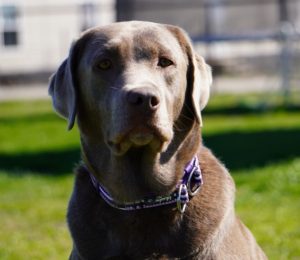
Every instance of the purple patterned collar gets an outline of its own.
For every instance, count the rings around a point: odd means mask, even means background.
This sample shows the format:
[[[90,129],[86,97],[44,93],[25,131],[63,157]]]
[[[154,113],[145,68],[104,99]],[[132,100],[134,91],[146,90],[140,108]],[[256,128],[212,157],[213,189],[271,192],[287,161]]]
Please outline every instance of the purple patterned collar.
[[[181,180],[178,184],[174,192],[167,196],[159,196],[151,198],[145,198],[141,200],[137,201],[122,203],[116,201],[112,197],[104,187],[98,181],[91,173],[89,174],[92,182],[97,191],[104,201],[112,207],[121,210],[126,211],[130,211],[142,209],[158,207],[167,205],[176,204],[178,210],[182,213],[184,213],[186,206],[189,201],[200,189],[203,182],[198,158],[195,155],[193,158],[185,167],[183,176]]]

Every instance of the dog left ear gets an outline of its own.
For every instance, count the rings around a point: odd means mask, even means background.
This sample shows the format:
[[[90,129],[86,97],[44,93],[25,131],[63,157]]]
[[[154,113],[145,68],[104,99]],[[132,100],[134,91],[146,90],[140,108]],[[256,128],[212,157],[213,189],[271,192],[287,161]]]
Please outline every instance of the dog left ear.
[[[187,78],[187,85],[188,83],[187,91],[189,91],[190,96],[195,117],[198,123],[202,126],[202,122],[201,111],[206,105],[208,101],[210,92],[210,86],[212,83],[212,76],[211,67],[205,63],[204,59],[200,56],[196,54],[193,47],[190,39],[185,31],[179,27],[170,25],[165,25],[168,30],[176,37],[184,53],[186,53],[188,61]]]
[[[192,79],[190,84],[192,85],[191,95],[193,107],[195,114],[197,122],[202,126],[203,125],[202,120],[201,112],[207,104],[209,99],[210,91],[210,87],[212,83],[212,74],[211,67],[206,63],[202,57],[196,54],[192,48],[191,70],[192,68]]]

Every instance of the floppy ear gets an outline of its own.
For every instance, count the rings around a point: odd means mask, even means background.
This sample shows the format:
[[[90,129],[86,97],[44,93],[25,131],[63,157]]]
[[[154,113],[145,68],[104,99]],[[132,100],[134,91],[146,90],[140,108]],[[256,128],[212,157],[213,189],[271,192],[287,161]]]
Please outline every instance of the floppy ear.
[[[209,97],[210,90],[210,86],[212,82],[212,75],[210,66],[206,64],[203,58],[196,54],[193,48],[191,41],[185,31],[180,28],[175,26],[167,25],[166,27],[174,34],[178,41],[181,46],[182,50],[186,53],[188,60],[187,83],[188,84],[187,91],[189,91],[190,96],[196,120],[202,127],[202,122],[201,111],[206,105],[208,101]]]
[[[192,83],[192,102],[197,121],[198,121],[201,127],[203,125],[202,121],[201,112],[207,104],[207,103],[209,99],[210,91],[210,87],[212,83],[212,74],[211,67],[208,65],[206,63],[202,57],[194,53],[193,56],[193,65],[192,65],[194,72]]]
[[[68,58],[61,64],[56,73],[52,75],[50,79],[50,83],[48,91],[49,95],[52,97],[52,101],[54,108],[58,114],[67,119],[68,119],[68,130],[71,130],[74,125],[76,114],[76,91],[74,77],[74,73],[75,66],[74,62],[75,58],[75,54],[74,48],[75,50],[75,45],[74,42],[70,50]]]

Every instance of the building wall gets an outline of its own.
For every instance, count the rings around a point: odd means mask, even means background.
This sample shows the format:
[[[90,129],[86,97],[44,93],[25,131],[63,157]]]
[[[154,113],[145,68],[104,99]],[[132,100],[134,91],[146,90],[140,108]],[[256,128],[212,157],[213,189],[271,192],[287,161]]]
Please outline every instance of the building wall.
[[[280,29],[277,0],[252,1],[228,0],[224,6],[221,0],[204,1],[200,0],[77,0],[0,0],[0,80],[2,75],[48,72],[54,71],[67,54],[70,44],[80,33],[84,26],[103,25],[118,20],[149,20],[157,22],[169,23],[181,26],[187,30],[191,36],[196,38],[200,35],[248,35],[258,33],[277,33]],[[207,54],[213,58],[225,58],[244,53],[258,53],[258,46],[255,42],[252,49],[247,45],[237,45],[233,46],[231,42],[217,42],[210,45],[209,49],[205,47]],[[3,13],[3,6],[15,5],[17,9],[16,29],[18,38],[18,44],[14,46],[3,46],[3,32],[5,25]],[[300,0],[288,0],[288,7],[291,20],[300,33]],[[262,48],[263,53],[270,51],[278,51],[278,45],[271,43]],[[88,17],[85,25],[84,13],[90,10],[88,5],[83,9],[83,4],[93,3],[94,7]]]
[[[101,3],[94,1],[94,7],[90,10],[88,6],[84,9],[83,4],[87,3],[87,1],[79,0],[9,0],[0,0],[0,9],[8,5],[13,5],[17,7],[18,14],[16,24],[17,37],[18,45],[4,46],[3,32],[5,25],[3,14],[0,13],[0,75],[11,74],[21,74],[50,71],[53,71],[67,55],[70,44],[82,31],[83,27],[106,24],[115,21],[114,0],[102,0]],[[88,2],[93,4],[93,0]],[[86,9],[87,16],[84,15]]]

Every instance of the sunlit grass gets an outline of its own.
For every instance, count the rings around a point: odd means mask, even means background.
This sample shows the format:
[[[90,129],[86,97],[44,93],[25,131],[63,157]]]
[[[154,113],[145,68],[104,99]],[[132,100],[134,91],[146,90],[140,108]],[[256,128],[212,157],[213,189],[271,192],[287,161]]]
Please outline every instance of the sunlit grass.
[[[300,204],[300,156],[296,159],[290,160],[283,163],[275,163],[265,167],[234,172],[233,175],[237,185],[237,211],[242,220],[249,226],[260,244],[267,253],[270,259],[297,259],[300,255],[300,226],[299,222]]]
[[[72,169],[79,159],[79,138],[77,129],[67,132],[67,123],[53,113],[50,102],[45,101],[33,102],[14,102],[0,103],[0,253],[0,259],[67,259],[71,246],[71,240],[68,233],[65,218],[67,204],[72,188],[73,178]],[[237,194],[236,198],[237,212],[240,217],[253,232],[258,241],[271,259],[297,259],[300,255],[300,226],[299,222],[300,202],[300,110],[287,111],[283,109],[269,110],[266,113],[236,110],[227,112],[228,107],[239,105],[235,97],[214,97],[204,116],[203,141],[228,167],[237,184]],[[244,102],[252,102],[253,96]]]
[[[46,153],[74,149],[79,151],[79,140],[77,130],[67,133],[65,121],[54,114],[50,102],[14,102],[0,103],[0,210],[0,223],[1,227],[0,238],[0,259],[67,259],[72,246],[71,241],[66,225],[65,217],[68,198],[72,189],[73,177],[71,173],[72,168],[78,158],[73,156],[71,160],[67,158],[57,156],[53,158]]]
[[[0,104],[0,121],[1,125],[0,136],[1,143],[0,152],[19,153],[23,152],[47,150],[78,146],[78,139],[77,137],[78,133],[75,129],[67,134],[67,125],[65,120],[59,117],[54,113],[50,102],[40,101],[41,102],[36,101],[34,102],[6,102]]]
[[[9,172],[0,172],[0,209],[1,207],[0,216],[1,229],[0,236],[0,259],[67,259],[69,250],[71,249],[71,241],[65,223],[66,203],[71,191],[72,181],[72,177],[50,177],[34,175],[30,173],[23,173],[19,176],[15,175],[10,175]]]

